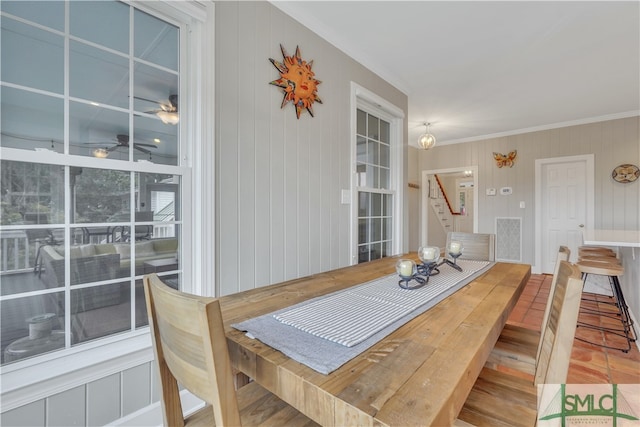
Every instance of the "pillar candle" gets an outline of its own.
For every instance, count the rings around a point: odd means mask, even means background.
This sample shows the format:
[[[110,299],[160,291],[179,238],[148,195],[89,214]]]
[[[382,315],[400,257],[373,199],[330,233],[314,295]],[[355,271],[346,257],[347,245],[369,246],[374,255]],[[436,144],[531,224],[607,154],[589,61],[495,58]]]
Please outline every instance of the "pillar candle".
[[[433,247],[426,247],[422,248],[422,259],[427,262],[435,260],[437,257],[437,248]]]
[[[461,243],[459,242],[453,241],[450,243],[450,247],[449,250],[450,254],[455,254],[453,255],[460,253],[461,249]]]
[[[413,275],[414,263],[410,260],[401,260],[403,261],[399,262],[397,270],[399,275],[403,277],[410,277]]]

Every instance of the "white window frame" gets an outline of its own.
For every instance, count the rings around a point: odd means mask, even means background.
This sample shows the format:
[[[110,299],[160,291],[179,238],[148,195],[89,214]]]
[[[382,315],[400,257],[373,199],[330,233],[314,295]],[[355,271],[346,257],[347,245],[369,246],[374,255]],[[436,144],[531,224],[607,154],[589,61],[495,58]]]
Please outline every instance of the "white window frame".
[[[357,172],[357,109],[363,110],[390,123],[390,172],[391,190],[384,193],[393,195],[393,221],[392,254],[394,255],[402,253],[404,246],[403,214],[404,198],[403,184],[404,180],[404,144],[403,139],[404,111],[400,108],[385,99],[356,83],[351,81],[351,92],[350,96],[351,114],[351,181],[350,186],[351,216],[350,249],[351,265],[358,264],[358,194],[359,190]]]
[[[214,125],[203,117],[214,117],[214,25],[215,19],[213,3],[158,1],[154,2],[136,2],[135,7],[181,27],[180,61],[181,67],[181,118],[180,137],[181,145],[179,166],[167,166],[165,172],[179,171],[182,176],[182,188],[187,190],[181,194],[183,206],[182,227],[183,290],[203,295],[214,295],[214,266],[207,260],[214,259],[214,222],[207,219],[214,216],[214,142]],[[42,355],[1,367],[0,378],[3,412],[25,405],[55,394],[153,360],[149,330],[143,328],[123,335],[114,335],[76,347]],[[4,148],[0,152],[2,159],[49,164],[74,164],[62,155]],[[86,167],[104,167],[106,162],[114,162],[111,168],[121,170],[131,170],[127,163],[87,157],[76,161]],[[151,166],[148,171],[136,164],[136,172],[158,172]]]

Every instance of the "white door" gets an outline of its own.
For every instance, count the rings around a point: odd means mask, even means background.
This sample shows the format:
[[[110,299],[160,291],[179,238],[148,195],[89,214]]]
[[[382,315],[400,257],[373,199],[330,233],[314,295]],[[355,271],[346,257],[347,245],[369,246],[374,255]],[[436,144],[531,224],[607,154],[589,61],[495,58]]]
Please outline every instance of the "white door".
[[[592,165],[587,158],[564,161],[557,159],[542,163],[540,169],[540,184],[541,188],[540,207],[541,223],[540,266],[543,273],[553,273],[559,245],[570,247],[572,260],[577,259],[577,251],[583,240],[584,227],[593,223],[593,193],[592,178],[593,174]]]

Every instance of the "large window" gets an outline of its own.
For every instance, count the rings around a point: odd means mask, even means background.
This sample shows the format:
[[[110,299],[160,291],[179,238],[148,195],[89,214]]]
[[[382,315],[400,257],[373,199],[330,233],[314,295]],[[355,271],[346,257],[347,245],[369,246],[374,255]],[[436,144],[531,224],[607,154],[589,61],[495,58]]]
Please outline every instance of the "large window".
[[[180,70],[181,26],[119,1],[62,1],[30,2],[1,1],[1,125],[0,294],[1,330],[0,355],[2,365],[16,363],[54,351],[63,352],[110,336],[130,336],[148,324],[140,278],[146,273],[156,272],[175,288],[181,287],[182,269],[181,248],[185,232],[182,220],[182,196],[186,191],[188,169],[181,162]]]
[[[355,133],[353,140],[354,177],[353,184],[353,208],[352,212],[354,224],[352,235],[353,249],[352,258],[354,263],[366,262],[400,253],[403,245],[402,216],[403,194],[399,186],[403,181],[402,139],[403,113],[399,108],[352,82],[352,97],[354,108],[352,115],[353,129]]]
[[[356,139],[357,161],[356,168],[357,172],[358,200],[358,262],[365,262],[393,254],[392,242],[393,238],[393,195],[390,174],[391,163],[390,130],[390,123],[365,111],[357,109],[357,132]]]

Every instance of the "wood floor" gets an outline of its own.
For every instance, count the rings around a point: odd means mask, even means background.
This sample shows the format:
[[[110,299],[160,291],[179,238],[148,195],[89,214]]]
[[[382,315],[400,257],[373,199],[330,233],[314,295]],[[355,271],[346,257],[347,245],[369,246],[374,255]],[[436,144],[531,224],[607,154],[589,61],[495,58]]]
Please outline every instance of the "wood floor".
[[[611,383],[611,384],[640,383],[640,352],[636,343],[632,343],[631,350],[627,353],[594,345],[575,339],[574,341],[567,383],[576,384]],[[539,331],[548,296],[551,279],[551,275],[537,275],[533,274],[507,322]],[[600,342],[611,347],[626,347],[626,341],[622,338],[610,333],[604,333],[598,330],[578,327],[575,337],[586,339],[592,342]],[[593,323],[609,324],[612,320],[605,317],[588,314],[585,309],[592,307],[594,303],[582,301],[579,321],[587,321]],[[602,296],[598,296],[599,306],[606,309],[609,298]],[[584,294],[590,298],[593,294]],[[613,321],[619,326],[621,322]]]

